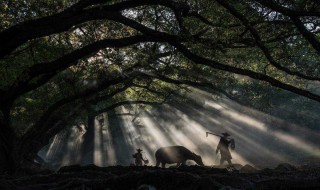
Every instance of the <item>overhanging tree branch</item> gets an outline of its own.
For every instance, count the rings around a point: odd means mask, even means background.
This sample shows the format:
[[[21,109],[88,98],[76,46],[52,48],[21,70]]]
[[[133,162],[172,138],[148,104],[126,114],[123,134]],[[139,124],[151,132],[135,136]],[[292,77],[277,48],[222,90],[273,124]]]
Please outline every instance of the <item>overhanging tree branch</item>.
[[[246,76],[257,80],[264,81],[268,83],[273,86],[281,88],[306,97],[320,102],[320,96],[316,94],[310,92],[306,90],[300,89],[294,86],[286,84],[269,76],[249,70],[239,68],[228,65],[222,64],[216,61],[201,57],[195,54],[188,50],[185,46],[180,43],[181,40],[175,36],[162,32],[156,31],[146,27],[139,23],[131,19],[119,15],[117,21],[122,23],[135,29],[146,35],[148,35],[155,38],[156,40],[161,39],[168,42],[168,43],[177,48],[177,50],[181,53],[187,58],[198,64],[206,65],[216,69]]]
[[[163,104],[164,102],[165,101],[159,102],[146,101],[142,100],[132,101],[126,100],[128,101],[123,101],[112,104],[112,105],[98,111],[97,113],[101,114],[102,113],[109,111],[116,108],[120,106],[134,104],[139,104],[150,105],[154,106]]]
[[[265,6],[271,9],[281,13],[288,16],[300,17],[307,16],[315,16],[320,17],[320,12],[318,11],[308,11],[294,10],[283,6],[276,3],[272,0],[255,0],[255,1],[260,3],[260,4]]]
[[[113,85],[116,85],[120,83],[124,82],[127,84],[122,87],[117,89],[102,97],[98,97],[92,100],[90,100],[91,103],[95,103],[104,99],[112,97],[115,95],[124,91],[132,84],[130,82],[126,83],[124,79],[121,77],[116,79],[103,82],[98,85],[99,86],[92,87],[81,92],[75,95],[67,97],[58,101],[52,105],[46,110],[35,124],[21,137],[20,142],[20,147],[24,147],[23,143],[24,144],[27,144],[28,139],[31,137],[41,136],[48,132],[52,130],[52,128],[56,126],[57,125],[49,125],[45,123],[50,119],[50,118],[53,114],[55,112],[60,108],[66,105],[76,101],[80,99],[87,98]],[[137,75],[136,71],[133,75]],[[132,80],[130,79],[125,79],[128,80]]]
[[[264,44],[257,30],[251,25],[249,20],[231,5],[224,0],[215,0],[226,9],[235,17],[241,21],[243,25],[247,27],[254,38],[257,45],[262,51],[267,59],[270,63],[270,64],[274,66],[278,69],[283,71],[291,75],[297,76],[308,80],[315,80],[320,81],[320,78],[318,77],[309,76],[296,71],[292,71],[278,63],[272,56],[269,50]]]
[[[262,5],[289,17],[302,35],[312,46],[317,52],[320,56],[320,43],[316,37],[311,32],[306,29],[304,25],[301,21],[299,17],[308,16],[313,16],[320,17],[320,11],[316,12],[308,11],[296,11],[282,6],[275,3],[271,0],[255,0],[258,2]]]
[[[46,36],[66,31],[72,27],[79,24],[90,21],[95,20],[103,19],[110,20],[115,20],[121,15],[121,11],[127,9],[145,5],[159,5],[171,8],[173,10],[179,10],[181,4],[173,1],[167,0],[160,0],[156,1],[150,0],[137,0],[133,1],[131,0],[114,4],[95,7],[90,8],[86,9],[81,9],[88,4],[94,5],[88,1],[80,1],[85,4],[73,7],[75,8],[70,8],[60,13],[45,17],[33,20],[26,21],[18,24],[1,32],[0,33],[0,59],[8,55],[18,47],[29,40]],[[101,3],[101,1],[97,0],[95,2]]]
[[[243,69],[238,68],[227,65],[222,64],[216,61],[205,58],[202,57],[195,54],[194,54],[181,44],[177,43],[173,43],[172,45],[173,45],[186,57],[196,63],[209,66],[213,68],[225,71],[250,77],[251,78],[266,82],[273,86],[281,88],[306,97],[314,100],[320,102],[320,96],[316,94],[310,92],[306,90],[301,89],[291,85],[283,83],[269,76],[249,70]]]
[[[313,48],[317,51],[318,55],[320,55],[320,43],[313,33],[312,33],[306,29],[304,25],[299,18],[292,16],[290,17],[293,22],[297,28],[298,30],[307,41],[311,44]]]
[[[24,70],[18,79],[14,83],[11,88],[2,98],[2,101],[7,101],[7,99],[13,99],[40,86],[44,84],[61,71],[73,65],[77,64],[79,60],[89,56],[101,49],[109,47],[112,48],[119,48],[143,42],[155,41],[156,40],[145,35],[139,35],[137,36],[127,37],[119,39],[107,39],[98,41],[83,47],[61,57],[53,61],[46,63],[40,63],[32,66]],[[34,83],[29,83],[37,77],[41,77]]]
[[[125,80],[122,76],[118,78],[111,80],[109,80],[102,82],[98,85],[87,89],[77,94],[60,100],[55,103],[49,107],[49,109],[43,114],[39,120],[34,126],[32,130],[36,130],[37,132],[49,130],[44,127],[43,126],[43,125],[45,122],[56,110],[65,105],[80,99],[92,96],[92,95],[109,87],[113,85],[115,85],[121,83]]]

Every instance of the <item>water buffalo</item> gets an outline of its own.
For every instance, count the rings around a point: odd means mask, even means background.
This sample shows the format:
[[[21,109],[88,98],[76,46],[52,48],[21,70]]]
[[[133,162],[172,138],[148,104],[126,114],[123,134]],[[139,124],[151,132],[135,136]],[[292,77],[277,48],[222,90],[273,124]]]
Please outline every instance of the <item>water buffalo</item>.
[[[155,153],[156,163],[157,168],[160,164],[161,163],[162,164],[162,168],[165,168],[165,164],[167,163],[170,164],[177,163],[177,166],[181,166],[179,165],[184,164],[187,160],[191,160],[195,161],[198,165],[204,166],[201,156],[197,155],[189,150],[183,146],[169,146],[167,147],[163,147],[159,148]]]

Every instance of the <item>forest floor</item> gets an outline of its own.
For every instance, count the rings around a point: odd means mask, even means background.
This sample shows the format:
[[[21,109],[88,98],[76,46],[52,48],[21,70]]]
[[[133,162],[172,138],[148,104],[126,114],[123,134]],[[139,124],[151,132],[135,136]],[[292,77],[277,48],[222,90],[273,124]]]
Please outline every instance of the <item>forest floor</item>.
[[[35,172],[30,170],[19,173],[13,176],[7,175],[0,175],[0,190],[10,189],[25,190],[40,190],[79,189],[87,190],[96,189],[125,190],[129,189],[140,190],[159,190],[182,189],[186,190],[241,189],[320,189],[320,167],[313,167],[307,166],[297,167],[287,164],[279,164],[276,168],[272,169],[267,168],[262,170],[257,170],[249,165],[243,166],[235,166],[236,169],[230,168],[201,167],[199,166],[184,166],[177,168],[168,168],[164,169],[155,167],[147,166],[138,167],[134,166],[121,166],[99,167],[94,165],[82,166],[75,165],[63,167],[56,172],[45,170]]]

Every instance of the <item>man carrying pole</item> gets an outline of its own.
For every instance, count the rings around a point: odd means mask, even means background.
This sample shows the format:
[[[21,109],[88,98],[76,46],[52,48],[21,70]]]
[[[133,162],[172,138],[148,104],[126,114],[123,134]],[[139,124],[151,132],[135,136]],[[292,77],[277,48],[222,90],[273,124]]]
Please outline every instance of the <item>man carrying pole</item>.
[[[229,149],[229,144],[231,144],[231,149],[234,149],[235,147],[234,139],[228,139],[228,136],[230,136],[230,134],[226,132],[221,135],[216,134],[208,132],[206,132],[206,137],[209,134],[215,135],[221,137],[216,150],[216,153],[217,155],[220,150],[221,159],[220,160],[220,165],[222,165],[224,161],[227,161],[230,167],[231,165],[232,167],[232,163],[231,161],[232,157],[230,152]]]

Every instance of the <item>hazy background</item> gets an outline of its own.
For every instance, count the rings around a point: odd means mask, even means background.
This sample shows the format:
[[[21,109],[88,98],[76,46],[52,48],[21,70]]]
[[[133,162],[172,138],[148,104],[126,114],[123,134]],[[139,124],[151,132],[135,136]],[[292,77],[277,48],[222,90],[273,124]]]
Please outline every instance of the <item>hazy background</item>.
[[[154,152],[162,146],[181,145],[202,156],[204,164],[210,166],[218,164],[221,156],[214,153],[220,137],[210,135],[206,137],[205,131],[217,133],[227,132],[231,134],[231,138],[235,139],[236,147],[231,153],[233,157],[232,162],[240,164],[250,164],[259,168],[271,167],[284,162],[298,165],[309,164],[320,159],[320,136],[318,123],[320,123],[319,106],[311,106],[301,111],[299,104],[291,104],[283,100],[277,103],[277,107],[271,108],[266,111],[259,111],[254,108],[242,105],[224,96],[217,96],[200,90],[196,90],[188,96],[189,101],[184,103],[169,103],[143,112],[137,117],[127,115],[128,111],[124,106],[96,117],[94,133],[91,149],[83,154],[81,148],[85,131],[83,126],[74,126],[63,131],[54,137],[49,145],[42,149],[39,154],[51,167],[56,169],[65,165],[79,164],[84,165],[92,163],[99,166],[123,165],[127,166],[134,162],[132,156],[138,147],[143,150],[143,156],[150,161],[150,165],[155,165]],[[289,119],[300,116],[304,121],[300,119]],[[196,164],[191,161],[186,164]]]

